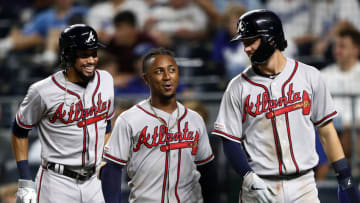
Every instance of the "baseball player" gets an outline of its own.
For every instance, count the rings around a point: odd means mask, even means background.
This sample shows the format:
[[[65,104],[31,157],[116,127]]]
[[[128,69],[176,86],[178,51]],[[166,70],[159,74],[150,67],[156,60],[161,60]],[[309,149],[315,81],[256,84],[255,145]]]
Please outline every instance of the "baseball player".
[[[254,10],[246,13],[239,18],[238,25],[238,33],[231,41],[241,40],[244,45],[244,50],[253,64],[231,80],[223,96],[212,134],[223,137],[224,152],[235,169],[243,178],[241,190],[239,197],[241,202],[319,202],[318,193],[315,182],[313,168],[318,164],[318,156],[315,149],[315,136],[314,125],[318,130],[322,143],[328,158],[332,163],[335,170],[340,187],[339,197],[344,197],[353,202],[360,202],[358,194],[334,126],[332,120],[337,113],[333,105],[332,99],[317,69],[287,57],[281,53],[287,46],[287,41],[285,40],[281,22],[277,15],[267,10]]]
[[[116,120],[113,131],[108,142],[105,147],[103,156],[107,162],[101,170],[100,176],[102,181],[103,191],[106,202],[119,202],[121,191],[121,168],[127,165],[127,173],[130,178],[128,184],[130,188],[129,203],[198,203],[203,202],[203,196],[205,202],[218,202],[216,195],[216,171],[213,165],[214,156],[211,149],[205,124],[201,116],[196,112],[186,108],[176,100],[176,89],[178,85],[178,68],[171,52],[162,48],[150,50],[143,58],[143,79],[150,88],[151,94],[150,98],[142,101],[120,115]]]
[[[24,100],[21,104],[17,113],[12,130],[12,144],[20,176],[16,202],[50,202],[54,203],[75,202],[98,203],[104,201],[101,189],[101,183],[95,175],[102,156],[105,134],[110,134],[111,126],[110,120],[113,115],[114,109],[113,80],[111,75],[105,71],[95,70],[98,61],[97,50],[100,46],[95,29],[83,24],[77,24],[68,27],[60,34],[59,42],[61,61],[61,65],[64,69],[42,80],[31,85]],[[42,149],[41,154],[42,162],[36,178],[36,184],[33,183],[28,164],[28,132],[33,126],[37,127]]]

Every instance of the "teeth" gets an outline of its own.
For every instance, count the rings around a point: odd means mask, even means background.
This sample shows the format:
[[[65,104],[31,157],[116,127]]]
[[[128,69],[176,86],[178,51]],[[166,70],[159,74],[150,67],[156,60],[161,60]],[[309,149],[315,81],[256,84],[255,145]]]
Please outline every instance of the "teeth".
[[[93,70],[94,68],[94,66],[88,66],[90,67],[85,67],[86,70]]]

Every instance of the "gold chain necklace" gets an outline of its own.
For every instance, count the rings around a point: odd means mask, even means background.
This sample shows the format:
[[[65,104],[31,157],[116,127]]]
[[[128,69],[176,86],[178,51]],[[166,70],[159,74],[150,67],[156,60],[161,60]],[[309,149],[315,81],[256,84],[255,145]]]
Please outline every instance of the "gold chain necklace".
[[[179,119],[179,109],[177,104],[177,115],[176,120],[173,125],[169,127],[164,121],[164,120],[160,118],[153,107],[151,103],[151,99],[149,99],[148,102],[152,111],[157,119],[164,125],[168,128],[169,131],[174,128],[177,123]],[[168,124],[170,124],[171,113],[168,120]]]

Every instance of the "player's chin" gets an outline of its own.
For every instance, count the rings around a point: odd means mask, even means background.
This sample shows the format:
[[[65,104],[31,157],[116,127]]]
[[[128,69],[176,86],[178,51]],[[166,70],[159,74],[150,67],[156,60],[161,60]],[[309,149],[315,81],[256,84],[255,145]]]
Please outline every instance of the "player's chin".
[[[161,97],[166,100],[170,99],[174,97],[175,97],[176,93],[176,91],[174,92],[167,92],[162,94]]]
[[[94,72],[90,73],[84,73],[84,71],[81,75],[81,78],[86,82],[92,80],[94,77]]]

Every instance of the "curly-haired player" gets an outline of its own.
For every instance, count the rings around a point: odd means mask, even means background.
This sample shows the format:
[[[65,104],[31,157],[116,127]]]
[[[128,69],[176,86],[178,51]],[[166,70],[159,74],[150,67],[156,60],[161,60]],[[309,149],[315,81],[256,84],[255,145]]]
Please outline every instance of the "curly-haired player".
[[[100,46],[95,30],[84,24],[78,24],[67,27],[60,35],[59,42],[62,70],[42,80],[31,85],[16,115],[12,130],[12,144],[20,176],[16,202],[56,202],[60,203],[69,202],[99,203],[104,201],[101,189],[101,183],[96,177],[96,172],[102,157],[105,135],[111,131],[111,125],[110,121],[114,111],[113,107],[114,101],[113,78],[109,73],[96,69],[98,59],[97,50]],[[36,184],[33,183],[28,164],[28,131],[36,125],[41,144],[41,155],[42,163],[36,178]]]

